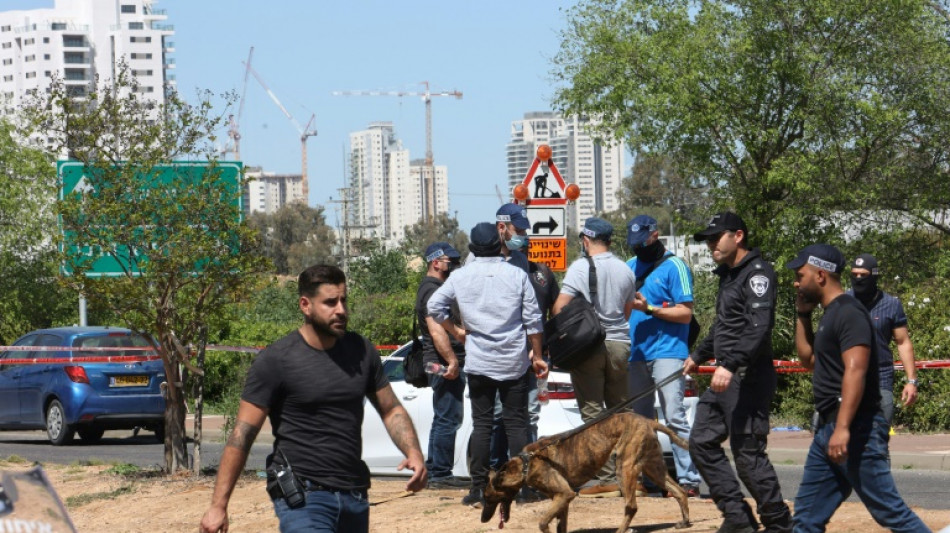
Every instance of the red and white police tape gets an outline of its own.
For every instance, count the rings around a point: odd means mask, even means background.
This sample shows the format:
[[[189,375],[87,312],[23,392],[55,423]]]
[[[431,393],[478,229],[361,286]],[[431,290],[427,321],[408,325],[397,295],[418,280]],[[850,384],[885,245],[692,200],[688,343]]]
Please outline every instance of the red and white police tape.
[[[66,357],[0,358],[0,365],[30,365],[35,364],[132,362],[151,361],[160,359],[152,347],[86,347],[46,346],[38,347],[16,346],[0,346],[0,353],[11,351],[20,352],[72,352],[76,351],[89,352],[142,352],[146,355],[128,355],[70,356]],[[778,373],[795,373],[810,372],[797,361],[775,360],[774,365]],[[205,350],[212,351],[258,353],[263,347],[207,345]],[[917,369],[927,369],[950,368],[950,360],[927,360],[914,362]],[[713,365],[699,366],[698,372],[702,374],[713,373],[717,367]],[[398,349],[401,345],[377,345],[376,349],[390,351]],[[903,371],[903,365],[897,362],[894,369]]]

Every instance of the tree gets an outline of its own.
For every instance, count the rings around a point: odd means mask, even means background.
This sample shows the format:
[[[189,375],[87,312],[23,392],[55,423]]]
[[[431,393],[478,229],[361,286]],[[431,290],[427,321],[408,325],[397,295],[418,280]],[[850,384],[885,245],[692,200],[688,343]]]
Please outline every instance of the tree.
[[[31,330],[66,322],[70,316],[70,304],[78,299],[61,288],[56,281],[58,264],[54,255],[55,215],[52,204],[57,192],[54,168],[43,150],[31,147],[22,135],[18,135],[14,126],[5,119],[0,119],[0,295],[0,345],[12,343],[17,337]]]
[[[563,113],[599,116],[600,135],[625,139],[639,153],[676,154],[683,174],[711,187],[716,208],[731,207],[741,212],[749,225],[784,258],[808,239],[840,238],[841,225],[827,215],[857,209],[896,209],[946,235],[950,228],[932,215],[950,208],[950,188],[946,187],[950,117],[950,48],[945,1],[773,0],[712,1],[678,0],[587,0],[570,10],[559,53],[555,56],[556,77],[566,85],[556,92],[556,104]]]
[[[677,159],[668,155],[644,153],[638,156],[632,170],[631,176],[623,179],[617,194],[621,218],[626,221],[640,214],[647,214],[657,219],[661,234],[669,233],[663,229],[669,227],[671,219],[677,223],[687,220],[694,223],[702,218],[697,212],[700,206],[704,204],[706,190],[695,186],[681,171]]]
[[[82,255],[65,246],[60,258],[73,274],[64,281],[94,304],[113,310],[131,329],[153,335],[163,359],[168,386],[165,416],[165,464],[168,472],[188,467],[185,437],[185,402],[181,364],[200,373],[183,347],[200,343],[200,332],[234,300],[244,294],[267,265],[265,259],[254,252],[254,232],[240,220],[239,196],[243,185],[224,181],[211,144],[222,117],[213,115],[209,92],[199,93],[199,104],[190,105],[173,92],[168,92],[163,106],[139,96],[139,86],[125,65],[120,66],[115,79],[102,83],[88,96],[74,99],[61,79],[53,79],[48,94],[40,94],[28,108],[28,117],[51,139],[55,153],[69,152],[70,158],[80,163],[89,186],[66,196],[56,204],[63,229],[84,247]],[[113,257],[123,268],[118,277],[86,277],[93,261],[103,256]],[[155,173],[158,165],[172,165],[173,170],[165,181]],[[185,160],[209,163],[204,171],[192,171],[193,165],[172,163]]]
[[[406,226],[405,236],[399,245],[406,255],[421,255],[427,246],[434,242],[442,241],[447,242],[457,249],[463,257],[467,254],[469,240],[466,232],[460,229],[458,219],[449,217],[446,213],[438,213],[430,224],[422,219],[413,226]]]
[[[260,232],[262,253],[273,261],[277,273],[284,275],[295,275],[314,264],[323,263],[337,263],[332,251],[336,240],[333,230],[326,222],[323,206],[311,207],[302,202],[293,202],[284,206],[272,214],[260,213],[252,214],[248,221],[250,226]]]

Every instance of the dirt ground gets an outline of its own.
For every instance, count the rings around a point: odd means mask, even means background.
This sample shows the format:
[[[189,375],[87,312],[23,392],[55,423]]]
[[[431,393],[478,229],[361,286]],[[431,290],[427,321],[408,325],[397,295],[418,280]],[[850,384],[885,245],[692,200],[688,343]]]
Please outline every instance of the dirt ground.
[[[65,501],[71,517],[79,532],[175,532],[195,531],[210,500],[213,479],[185,474],[171,477],[138,473],[123,475],[116,473],[117,468],[108,466],[46,465],[44,469],[61,498]],[[375,480],[369,494],[371,502],[380,502],[371,508],[371,531],[393,533],[437,532],[470,533],[498,530],[498,517],[488,524],[480,523],[480,511],[460,506],[461,490],[424,491],[415,495],[399,497],[404,489],[404,480]],[[277,531],[277,523],[262,480],[249,474],[239,481],[229,507],[232,533]],[[577,533],[606,533],[615,531],[622,517],[622,502],[620,498],[578,499],[572,503],[569,518],[569,531]],[[639,511],[633,522],[634,531],[647,532],[669,529],[680,519],[679,510],[674,500],[650,497],[638,499]],[[861,504],[846,503],[835,515],[827,530],[834,532],[868,532],[881,531]],[[515,532],[538,532],[538,521],[548,502],[512,506],[511,521],[505,524],[505,530]],[[716,531],[721,517],[711,500],[694,498],[689,501],[693,527],[681,531]],[[935,532],[950,524],[950,510],[914,509]],[[26,470],[30,465],[0,461],[0,470]]]

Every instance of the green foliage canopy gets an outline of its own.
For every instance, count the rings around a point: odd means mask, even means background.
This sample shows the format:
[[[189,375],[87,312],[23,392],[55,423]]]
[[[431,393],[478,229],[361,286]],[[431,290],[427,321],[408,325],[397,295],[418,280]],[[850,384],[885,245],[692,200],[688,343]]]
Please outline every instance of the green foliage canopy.
[[[950,227],[933,218],[933,210],[950,208],[950,188],[946,187],[950,111],[950,47],[947,21],[937,8],[945,8],[944,1],[782,0],[707,1],[685,0],[586,0],[570,10],[554,75],[564,86],[556,91],[555,104],[565,113],[602,117],[598,129],[605,138],[624,138],[639,153],[676,154],[683,173],[695,186],[710,185],[719,205],[735,207],[784,260],[801,242],[834,236],[840,229],[821,217],[836,210],[894,208],[945,233]]]

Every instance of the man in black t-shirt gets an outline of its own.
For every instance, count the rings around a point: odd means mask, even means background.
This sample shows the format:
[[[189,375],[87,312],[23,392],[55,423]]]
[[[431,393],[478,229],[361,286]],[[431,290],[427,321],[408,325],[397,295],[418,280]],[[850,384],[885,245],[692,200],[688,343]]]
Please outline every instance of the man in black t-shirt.
[[[364,396],[375,406],[394,442],[407,457],[398,467],[414,471],[407,485],[407,490],[418,491],[425,487],[427,474],[417,436],[407,413],[395,396],[383,372],[378,352],[365,338],[346,330],[348,312],[345,274],[336,266],[316,265],[305,270],[298,278],[299,307],[306,321],[299,329],[267,347],[257,356],[248,373],[234,428],[223,451],[210,507],[202,519],[200,530],[206,533],[228,530],[227,505],[238,477],[243,469],[250,449],[265,420],[269,415],[274,437],[274,452],[268,458],[268,488],[282,531],[304,531],[367,532],[369,525],[367,490],[370,484],[369,471],[360,456],[362,448],[361,432]],[[291,508],[293,501],[276,481],[276,473],[290,464],[305,497],[302,503]]]
[[[465,376],[463,371],[465,351],[463,341],[450,336],[443,327],[428,315],[427,305],[430,297],[446,280],[454,267],[454,261],[460,259],[460,253],[447,242],[436,242],[428,246],[425,251],[427,271],[418,288],[415,306],[416,319],[420,326],[423,348],[423,359],[425,363],[437,363],[446,367],[446,372],[442,375],[429,374],[429,385],[432,389],[433,420],[429,436],[426,466],[430,476],[429,489],[466,488],[471,485],[468,481],[453,477],[456,434],[463,421],[464,407]],[[457,326],[461,326],[457,304],[453,305],[450,317]]]
[[[814,438],[806,460],[803,478],[795,501],[794,532],[823,531],[834,512],[854,489],[878,524],[893,531],[918,532],[930,531],[902,500],[891,475],[888,457],[888,425],[880,409],[877,357],[873,357],[875,338],[870,318],[864,306],[852,296],[843,292],[840,277],[846,261],[838,248],[825,244],[816,244],[804,248],[786,267],[795,270],[796,303],[797,315],[795,337],[796,347],[802,366],[813,369],[813,385],[816,414],[813,426]],[[825,309],[816,332],[812,330],[812,312],[819,303]]]

